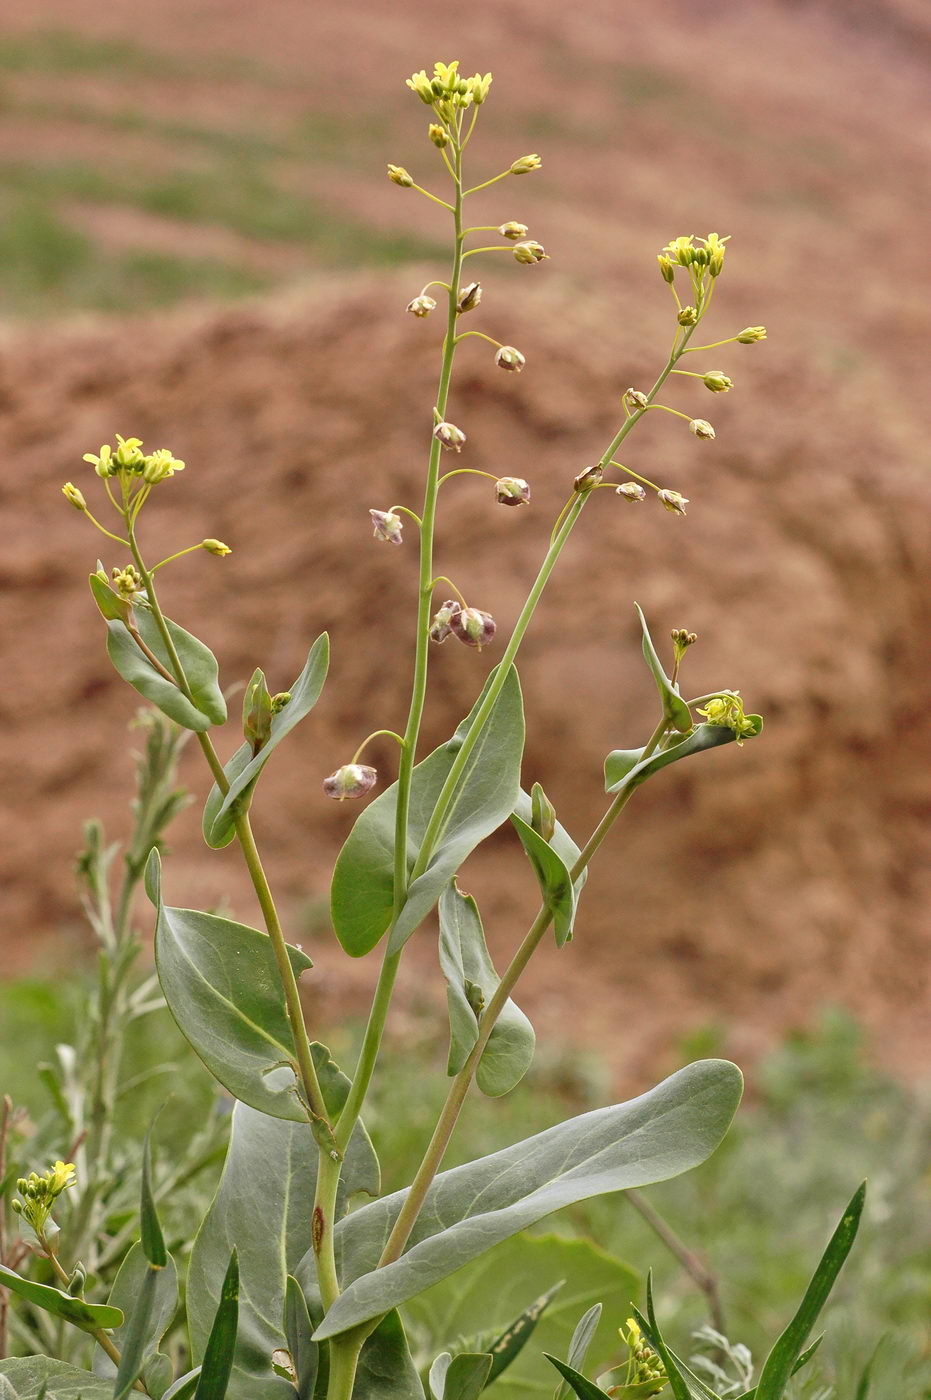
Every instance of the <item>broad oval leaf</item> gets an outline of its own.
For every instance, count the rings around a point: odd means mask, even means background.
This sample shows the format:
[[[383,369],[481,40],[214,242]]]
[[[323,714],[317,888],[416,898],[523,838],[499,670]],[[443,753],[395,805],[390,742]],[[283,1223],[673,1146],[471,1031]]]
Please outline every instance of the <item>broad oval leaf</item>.
[[[628,761],[631,751],[625,750],[612,751],[605,760],[605,788],[607,793],[612,794],[628,788],[632,789],[666,766],[697,753],[733,742],[736,737],[733,731],[725,727],[706,724],[700,724],[690,734],[667,749],[656,752],[651,756],[632,765]]]
[[[507,819],[517,800],[524,733],[523,706],[516,670],[511,666],[505,676],[499,696],[468,760],[450,810],[445,831],[424,873],[411,883],[406,903],[392,929],[390,950],[397,952],[432,909],[448,881],[475,847]],[[356,958],[370,952],[393,922],[393,859],[398,786],[394,783],[361,813],[337,859],[330,893],[333,927],[345,951]],[[451,738],[415,767],[412,774],[407,869],[413,869],[435,804],[479,707],[498,673],[493,671],[479,699]]]
[[[640,1290],[641,1277],[630,1267],[587,1240],[547,1234],[520,1234],[495,1247],[467,1266],[406,1303],[402,1309],[417,1364],[422,1370],[440,1350],[457,1345],[491,1352],[497,1362],[500,1333],[508,1330],[513,1318],[534,1313],[542,1299],[532,1302],[533,1294],[548,1285],[564,1284],[546,1305],[533,1330],[532,1340],[494,1381],[495,1400],[534,1400],[547,1389],[552,1394],[553,1381],[542,1352],[565,1355],[578,1370],[584,1367],[585,1352],[574,1358],[573,1348],[579,1313],[591,1304],[587,1317],[595,1319],[588,1337],[593,1367],[606,1367],[617,1351],[617,1318],[627,1316],[630,1298]]]
[[[650,635],[642,609],[635,602],[635,606],[642,628],[642,648],[644,656],[657,684],[662,703],[664,715],[670,724],[681,732],[686,733],[692,728],[691,712],[667,676],[660,662]]]
[[[156,964],[163,994],[177,1025],[206,1066],[233,1096],[261,1112],[292,1121],[307,1122],[307,1114],[297,1093],[295,1076],[290,1066],[295,1051],[271,941],[264,933],[226,919],[196,911],[165,906],[161,898],[158,854],[154,850],[147,866],[147,889],[158,910],[155,943]],[[288,954],[296,976],[313,965],[301,950],[289,946]]]
[[[302,672],[290,688],[291,699],[271,720],[270,736],[258,754],[253,757],[251,744],[243,743],[224,768],[230,788],[224,797],[215,785],[207,798],[203,821],[203,834],[208,845],[216,850],[230,843],[235,834],[235,816],[242,803],[249,798],[267,761],[276,747],[314,707],[321,693],[329,665],[329,638],[325,632],[313,644]]]
[[[743,1080],[737,1067],[725,1061],[711,1060],[692,1063],[635,1100],[578,1116],[512,1147],[439,1175],[430,1189],[404,1256],[382,1269],[375,1268],[407,1192],[399,1192],[357,1210],[337,1227],[337,1242],[345,1291],[329,1310],[315,1336],[318,1341],[380,1315],[446,1277],[497,1244],[557,1210],[592,1197],[668,1179],[704,1162],[722,1140],[739,1102]]]
[[[98,1328],[116,1328],[123,1323],[124,1317],[121,1309],[107,1305],[88,1303],[52,1286],[39,1283],[21,1276],[0,1263],[0,1284],[44,1310],[86,1331],[92,1331]]]
[[[85,1370],[43,1355],[34,1355],[29,1357],[0,1360],[0,1376],[11,1384],[18,1400],[112,1400],[113,1380],[102,1380]]]
[[[464,895],[452,880],[441,896],[439,904],[439,955],[441,968],[446,979],[450,1026],[449,1075],[455,1075],[462,1069],[478,1038],[480,1008],[488,1005],[500,982],[487,948],[480,916],[474,898]],[[521,1080],[532,1062],[535,1044],[534,1031],[528,1019],[512,1000],[508,999],[493,1029],[477,1070],[476,1081],[480,1089],[491,1098],[508,1093]]]
[[[107,620],[107,650],[115,669],[138,692],[182,727],[199,732],[225,722],[227,715],[226,702],[219,686],[217,661],[207,646],[166,617],[167,628],[182,666],[193,700],[189,700],[175,684],[161,675],[134,640],[122,620]],[[172,672],[172,662],[150,609],[140,606],[135,611],[136,626],[147,647],[168,671]]]
[[[230,1400],[293,1400],[294,1387],[273,1373],[270,1360],[275,1349],[290,1349],[294,1358],[299,1339],[285,1333],[287,1281],[306,1251],[315,1194],[318,1152],[310,1126],[271,1118],[240,1103],[234,1107],[229,1147],[218,1191],[195,1239],[188,1275],[187,1300],[188,1319],[195,1359],[201,1360],[217,1307],[223,1270],[234,1246],[238,1251],[240,1271],[239,1333],[229,1387]],[[342,1212],[356,1193],[376,1194],[379,1188],[378,1162],[363,1126],[357,1125],[345,1156],[337,1209]],[[342,1090],[337,1069],[322,1047],[315,1047],[318,1072],[328,1109],[335,1113]],[[298,1374],[306,1377],[311,1362],[306,1356]]]

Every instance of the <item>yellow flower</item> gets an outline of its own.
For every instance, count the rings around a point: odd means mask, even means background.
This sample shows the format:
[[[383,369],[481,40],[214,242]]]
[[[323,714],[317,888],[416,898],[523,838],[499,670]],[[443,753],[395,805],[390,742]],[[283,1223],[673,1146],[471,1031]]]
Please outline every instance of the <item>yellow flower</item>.
[[[174,458],[169,449],[163,448],[145,456],[143,473],[144,479],[151,484],[155,484],[171,476],[177,471],[185,470],[185,461]]]
[[[735,734],[738,744],[742,743],[744,737],[756,735],[759,731],[761,724],[759,716],[745,716],[742,698],[737,691],[724,692],[708,701],[706,705],[697,709],[697,713],[702,716],[709,725],[728,728]]]

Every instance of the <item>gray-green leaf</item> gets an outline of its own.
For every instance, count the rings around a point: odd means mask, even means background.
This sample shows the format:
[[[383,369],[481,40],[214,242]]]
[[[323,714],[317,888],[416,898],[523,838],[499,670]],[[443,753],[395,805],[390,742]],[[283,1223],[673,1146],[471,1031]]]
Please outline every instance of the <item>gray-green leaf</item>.
[[[739,1102],[742,1082],[739,1070],[727,1061],[711,1060],[691,1064],[635,1100],[579,1116],[512,1147],[439,1175],[431,1187],[404,1256],[382,1269],[375,1268],[407,1192],[399,1192],[359,1209],[338,1226],[337,1237],[345,1291],[329,1310],[315,1335],[318,1341],[380,1315],[451,1274],[493,1246],[557,1210],[592,1197],[674,1177],[704,1161],[721,1141]]]
[[[0,1284],[44,1310],[86,1331],[92,1331],[98,1328],[112,1328],[120,1326],[124,1319],[122,1311],[109,1305],[88,1303],[61,1290],[23,1277],[4,1265],[0,1265]]]
[[[453,880],[442,894],[439,905],[439,955],[441,968],[446,979],[450,1024],[450,1045],[448,1073],[454,1076],[462,1068],[478,1038],[480,1014],[496,991],[500,981],[488,952],[480,916],[474,898],[461,893]],[[476,1080],[481,1091],[494,1098],[507,1093],[520,1081],[532,1062],[535,1040],[533,1028],[523,1012],[509,998],[496,1022],[478,1067]]]
[[[642,647],[644,656],[657,684],[663,707],[663,712],[670,725],[684,733],[688,732],[692,725],[691,713],[662,667],[652,641],[642,609],[635,604],[643,632]]]
[[[329,637],[325,632],[313,644],[303,670],[290,689],[291,700],[271,720],[270,736],[257,755],[253,756],[250,743],[243,744],[228,762],[224,769],[230,788],[224,797],[215,785],[207,798],[203,821],[203,834],[208,845],[217,850],[226,845],[235,837],[235,813],[250,796],[269,757],[278,745],[314,707],[322,690],[329,663]]]
[[[516,671],[511,667],[496,702],[466,764],[442,836],[424,873],[410,885],[406,904],[392,930],[391,949],[396,953],[435,905],[444,887],[473,849],[508,818],[517,800],[524,731],[522,698]],[[340,853],[334,871],[331,895],[332,924],[344,949],[352,956],[362,956],[372,949],[393,922],[393,869],[397,788],[395,783],[362,811]],[[454,736],[415,767],[412,775],[407,863],[409,871],[414,866],[435,804],[495,672]]]
[[[225,722],[227,715],[226,702],[219,686],[217,661],[207,646],[175,623],[166,618],[167,629],[179,658],[192,696],[192,701],[171,681],[162,676],[134,640],[122,620],[107,620],[107,650],[115,669],[138,692],[182,727],[199,732]],[[136,628],[146,645],[167,671],[172,672],[172,661],[151,611],[140,606],[135,611]]]
[[[294,1072],[289,1066],[295,1052],[272,945],[266,934],[215,915],[167,906],[161,901],[158,853],[153,851],[147,870],[147,889],[158,910],[155,945],[156,964],[163,994],[177,1024],[198,1055],[223,1086],[238,1099],[267,1114],[292,1121],[307,1121],[307,1114],[297,1094]],[[290,962],[297,976],[313,964],[301,950],[288,946]]]
[[[363,1346],[353,1389],[353,1400],[424,1400],[424,1391],[413,1364],[401,1320],[396,1311],[390,1311]]]
[[[113,1332],[113,1340],[127,1362],[136,1367],[130,1383],[141,1373],[148,1360],[157,1353],[158,1344],[172,1321],[178,1302],[178,1283],[176,1266],[171,1256],[166,1254],[166,1266],[155,1270],[151,1269],[141,1243],[135,1243],[124,1258],[110,1292],[109,1305],[120,1309],[128,1320]],[[98,1347],[95,1351],[93,1366],[97,1375],[113,1377],[117,1374],[111,1359]]]
[[[736,737],[733,731],[723,726],[701,724],[694,729],[691,734],[664,750],[658,751],[648,758],[632,764],[628,761],[632,751],[620,750],[609,753],[605,761],[605,788],[607,793],[616,793],[624,789],[633,789],[666,766],[699,752],[733,742]]]
[[[112,1400],[112,1382],[99,1379],[87,1371],[43,1355],[35,1355],[30,1357],[0,1360],[0,1375],[12,1385],[18,1400],[53,1400]]]

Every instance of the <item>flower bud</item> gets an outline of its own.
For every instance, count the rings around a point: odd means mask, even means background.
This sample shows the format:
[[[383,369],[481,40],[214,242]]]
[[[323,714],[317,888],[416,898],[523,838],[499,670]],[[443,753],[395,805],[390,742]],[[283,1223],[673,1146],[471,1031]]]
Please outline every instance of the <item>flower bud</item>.
[[[291,692],[286,691],[277,693],[271,697],[271,712],[273,717],[279,713],[290,703],[292,696]]]
[[[628,407],[635,411],[645,409],[649,406],[647,395],[630,387],[625,393],[624,397]]]
[[[662,489],[658,491],[658,498],[667,511],[683,515],[687,514],[684,508],[688,502],[688,498],[684,498],[679,492],[668,489]]]
[[[253,756],[257,755],[267,743],[271,735],[272,704],[264,673],[258,668],[254,673],[246,689],[243,701],[242,726],[244,738],[251,748]]]
[[[529,173],[542,167],[542,160],[538,154],[531,154],[522,157],[512,163],[510,169],[510,173],[518,175]]]
[[[484,75],[476,74],[468,80],[469,91],[473,101],[477,105],[482,105],[487,98],[492,80],[492,73],[488,73]]]
[[[766,329],[762,326],[755,326],[746,328],[738,334],[736,338],[739,343],[744,344],[755,343],[766,339]]]
[[[495,621],[489,613],[471,607],[463,608],[459,607],[450,617],[449,626],[454,636],[463,643],[479,650],[491,641],[495,634],[496,628]]]
[[[694,419],[689,422],[689,429],[695,436],[701,440],[711,440],[715,438],[715,431],[711,424],[703,419]]]
[[[387,167],[388,175],[389,179],[397,185],[404,188],[408,188],[412,187],[414,183],[413,179],[409,173],[405,168],[395,165],[389,163]]]
[[[112,571],[112,586],[114,590],[123,601],[132,601],[136,594],[142,591],[142,580],[133,564],[128,564],[122,569],[115,567]]]
[[[516,221],[508,221],[501,225],[497,230],[499,235],[511,241],[518,241],[526,238],[529,231],[528,226]]]
[[[425,294],[421,294],[414,298],[406,307],[407,312],[419,318],[423,318],[429,315],[436,307],[437,303],[435,299],[430,296]]]
[[[419,96],[426,105],[432,105],[435,97],[431,83],[425,72],[422,70],[406,80],[406,85]]]
[[[201,543],[201,547],[210,553],[219,557],[225,556],[231,553],[231,548],[222,542],[216,539],[204,539]]]
[[[599,463],[581,472],[574,480],[573,488],[576,493],[587,493],[602,483],[604,474],[604,467]]]
[[[403,522],[398,514],[390,511],[386,513],[372,509],[369,513],[374,528],[373,535],[377,539],[397,545],[402,545],[402,538]]]
[[[323,781],[323,790],[328,797],[341,801],[351,798],[360,798],[371,790],[377,779],[377,770],[367,765],[348,764],[341,767]]]
[[[460,611],[460,604],[455,600],[447,600],[436,613],[432,619],[429,631],[430,640],[439,643],[444,642],[451,633],[451,618]]]
[[[71,482],[67,482],[61,489],[64,496],[78,511],[82,513],[86,512],[87,508],[86,500],[80,490],[74,486]]]
[[[728,392],[733,386],[734,381],[721,371],[711,371],[703,376],[703,382],[706,388],[713,392],[719,393],[724,392]]]
[[[442,421],[434,427],[433,435],[442,445],[445,449],[459,452],[466,441],[466,434],[455,425],[449,422]]]
[[[513,256],[520,264],[529,265],[545,260],[547,256],[543,247],[539,242],[530,240],[517,243],[513,249]]]
[[[496,481],[495,485],[496,501],[501,504],[514,507],[529,503],[531,494],[530,487],[526,480],[513,477],[505,477]]]
[[[615,489],[617,494],[632,502],[641,502],[645,499],[646,493],[644,489],[640,484],[631,481],[620,485]]]
[[[675,662],[680,661],[688,648],[698,640],[697,634],[682,628],[672,629],[671,637],[673,644]]]
[[[449,144],[449,135],[445,127],[436,123],[431,123],[428,128],[428,134],[431,141],[438,149],[443,149]]]
[[[551,842],[556,829],[556,818],[555,809],[539,783],[534,783],[531,792],[531,826],[547,843]]]
[[[680,326],[686,327],[693,326],[697,323],[698,315],[696,308],[690,305],[681,308],[677,315],[677,321]]]
[[[662,277],[669,284],[673,283],[675,275],[675,266],[670,258],[664,254],[659,254],[657,257]]]
[[[506,371],[520,373],[525,364],[525,356],[513,346],[501,346],[494,357],[496,366]]]
[[[476,308],[480,303],[482,296],[481,283],[473,282],[460,289],[457,304],[457,314],[464,314]]]

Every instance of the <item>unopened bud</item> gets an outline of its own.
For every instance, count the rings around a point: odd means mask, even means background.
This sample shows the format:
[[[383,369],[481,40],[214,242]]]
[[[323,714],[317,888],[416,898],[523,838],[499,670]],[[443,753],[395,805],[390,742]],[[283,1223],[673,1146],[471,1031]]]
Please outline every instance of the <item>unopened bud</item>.
[[[746,328],[738,334],[736,338],[739,343],[744,344],[755,343],[766,339],[766,329],[762,326],[755,326]]]
[[[641,502],[645,499],[646,493],[644,489],[640,484],[631,481],[619,485],[616,489],[616,493],[631,502]]]
[[[436,307],[437,303],[435,299],[430,296],[425,294],[420,294],[409,302],[406,308],[407,312],[417,317],[422,318],[428,316]]]
[[[689,422],[689,429],[695,436],[701,440],[711,440],[715,438],[715,431],[711,424],[703,419],[694,419]]]
[[[450,617],[449,626],[454,636],[463,643],[479,650],[491,641],[495,634],[496,628],[495,621],[489,613],[470,607],[460,608]]]
[[[131,601],[142,588],[142,581],[134,566],[130,564],[123,568],[115,567],[112,571],[112,587],[121,599],[125,601]]]
[[[523,479],[511,477],[505,477],[496,481],[495,485],[496,501],[507,506],[519,506],[530,502],[531,489],[527,481]]]
[[[662,489],[658,491],[658,498],[666,510],[683,515],[687,514],[684,507],[688,504],[688,498],[684,498],[679,492],[668,489]]]
[[[67,1288],[69,1295],[76,1297],[82,1297],[85,1286],[87,1275],[83,1265],[78,1261],[68,1281]]]
[[[599,463],[578,474],[573,483],[573,490],[578,493],[587,493],[602,483],[604,475],[604,467]]]
[[[529,265],[545,260],[548,256],[540,243],[532,240],[516,243],[513,249],[513,256],[520,264]]]
[[[373,533],[375,538],[396,545],[402,545],[402,538],[403,522],[398,514],[394,512],[383,512],[371,509],[369,513],[374,528]]]
[[[703,382],[706,388],[713,392],[719,393],[724,392],[728,392],[733,386],[734,381],[721,371],[711,371],[703,376]]]
[[[341,801],[351,798],[360,798],[371,790],[377,779],[377,770],[367,765],[348,764],[341,767],[323,781],[323,790],[328,797]]]
[[[277,692],[271,699],[271,712],[273,716],[277,715],[290,703],[292,696],[291,692]]]
[[[389,179],[398,186],[405,188],[412,187],[414,183],[413,178],[405,168],[395,165],[389,163],[387,167],[388,175]]]
[[[635,411],[646,409],[649,405],[648,399],[646,394],[633,388],[629,388],[625,393],[624,397],[628,407]]]
[[[673,644],[675,661],[680,661],[686,650],[698,640],[697,634],[686,629],[679,628],[672,630],[671,637]]]
[[[246,741],[251,747],[254,757],[267,743],[271,734],[272,703],[265,676],[261,669],[256,669],[246,689],[243,702],[243,734]]]
[[[672,285],[675,275],[675,266],[670,258],[664,254],[657,255],[661,274],[665,282]]]
[[[677,315],[677,321],[680,326],[686,327],[693,326],[697,323],[698,315],[696,307],[688,305],[681,308]]]
[[[466,441],[466,434],[455,425],[449,422],[442,421],[434,426],[433,435],[442,445],[445,449],[459,452]]]
[[[511,241],[518,241],[526,238],[529,231],[528,225],[515,221],[507,221],[498,228],[499,235]]]
[[[460,604],[454,600],[447,600],[433,617],[429,630],[430,640],[439,643],[444,642],[451,633],[451,621],[454,614],[460,612]]]
[[[482,296],[481,283],[473,282],[460,289],[457,304],[457,314],[464,314],[476,308],[480,303]]]
[[[555,810],[539,783],[534,783],[531,792],[531,826],[548,844],[555,833],[556,821]]]
[[[529,173],[542,167],[542,162],[541,157],[537,154],[531,154],[522,157],[512,163],[510,169],[510,173],[518,175]]]
[[[501,346],[494,357],[496,366],[506,371],[520,373],[526,363],[524,355],[513,346]]]
[[[80,512],[84,513],[87,509],[86,501],[80,490],[74,486],[71,482],[67,482],[62,487],[62,492],[66,499]]]
[[[225,556],[231,553],[231,548],[224,543],[216,539],[204,539],[201,543],[201,547],[210,553],[219,557]]]
[[[436,123],[431,123],[428,128],[428,134],[431,141],[437,148],[442,149],[448,145],[449,141],[449,135],[445,127]]]

